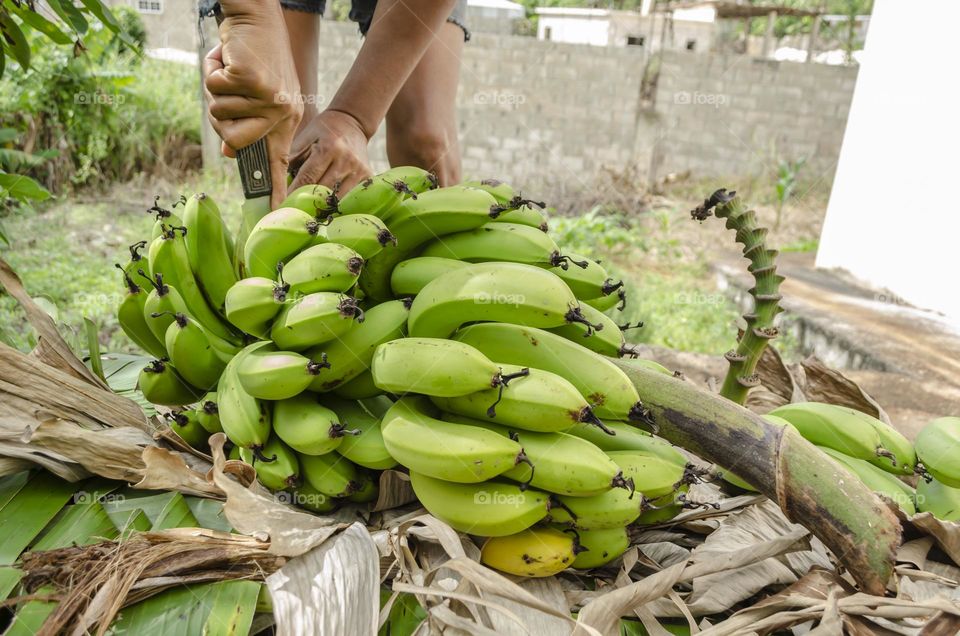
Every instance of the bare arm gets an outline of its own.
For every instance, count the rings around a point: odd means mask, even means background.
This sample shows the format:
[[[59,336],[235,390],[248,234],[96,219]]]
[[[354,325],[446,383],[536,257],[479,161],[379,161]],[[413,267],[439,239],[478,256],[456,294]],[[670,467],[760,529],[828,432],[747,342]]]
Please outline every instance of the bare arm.
[[[317,114],[315,106],[307,103],[303,123],[292,148],[293,164],[302,164],[291,189],[309,183],[322,183],[331,187],[339,181],[346,190],[370,174],[365,147],[383,120],[389,107],[451,11],[455,0],[380,0],[365,41],[347,76],[325,110]],[[305,95],[316,94],[318,36],[312,37],[307,25],[303,26],[304,33],[291,33],[297,70]],[[302,13],[294,17],[287,11],[287,25],[296,20],[304,21]]]

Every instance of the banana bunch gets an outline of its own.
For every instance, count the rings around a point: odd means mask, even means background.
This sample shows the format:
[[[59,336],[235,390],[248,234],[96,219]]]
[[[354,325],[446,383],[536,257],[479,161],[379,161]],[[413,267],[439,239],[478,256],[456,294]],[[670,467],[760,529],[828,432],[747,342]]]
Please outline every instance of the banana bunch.
[[[548,232],[545,208],[502,182],[489,180],[442,187],[427,170],[400,166],[369,178],[343,194],[321,186],[304,186],[289,194],[279,208],[245,220],[242,230],[230,233],[214,200],[202,193],[182,200],[177,215],[155,203],[152,237],[130,247],[129,261],[120,265],[126,294],[118,309],[122,329],[154,359],[140,373],[140,389],[150,402],[172,409],[168,425],[186,444],[205,449],[208,435],[222,431],[231,442],[230,460],[250,463],[264,486],[288,493],[291,502],[316,512],[327,513],[345,502],[364,503],[378,498],[379,470],[406,470],[423,506],[458,530],[489,538],[484,557],[494,568],[540,576],[569,566],[585,551],[576,535],[624,527],[649,512],[674,513],[685,484],[685,456],[637,426],[649,426],[647,411],[626,375],[604,356],[631,354],[620,327],[603,312],[625,301],[622,287],[599,262],[564,250]],[[619,538],[588,535],[596,550],[587,564],[620,555]],[[519,567],[515,561],[525,550],[539,559],[536,567]]]

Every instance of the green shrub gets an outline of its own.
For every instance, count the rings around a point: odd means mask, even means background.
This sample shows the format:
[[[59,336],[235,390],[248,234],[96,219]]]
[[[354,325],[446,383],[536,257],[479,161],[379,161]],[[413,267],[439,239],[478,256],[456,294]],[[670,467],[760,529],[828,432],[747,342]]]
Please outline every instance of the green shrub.
[[[31,67],[28,71],[16,66],[9,67],[0,82],[0,126],[17,132],[17,149],[56,155],[37,165],[28,167],[25,172],[56,193],[78,186],[98,185],[161,169],[182,169],[198,163],[200,108],[196,68],[143,58],[108,29],[94,25],[83,40],[87,51],[76,56],[73,49],[51,46],[42,38],[33,38]],[[129,24],[136,43],[139,18],[121,10],[122,20]]]

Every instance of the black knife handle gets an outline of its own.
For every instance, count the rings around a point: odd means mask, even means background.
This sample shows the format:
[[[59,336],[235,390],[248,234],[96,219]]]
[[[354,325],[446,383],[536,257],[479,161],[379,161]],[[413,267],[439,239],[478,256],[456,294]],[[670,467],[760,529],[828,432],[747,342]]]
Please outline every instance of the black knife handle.
[[[236,157],[245,198],[249,199],[272,194],[271,172],[269,163],[265,138],[262,138],[252,144],[236,151]]]

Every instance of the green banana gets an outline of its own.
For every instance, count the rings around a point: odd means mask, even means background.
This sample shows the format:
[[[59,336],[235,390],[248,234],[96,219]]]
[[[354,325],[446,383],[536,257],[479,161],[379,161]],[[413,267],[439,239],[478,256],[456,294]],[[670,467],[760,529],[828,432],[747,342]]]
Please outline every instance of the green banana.
[[[960,488],[960,417],[950,416],[935,419],[928,423],[918,434],[915,441],[916,452],[925,469],[937,480],[952,488]]]
[[[338,506],[338,500],[321,492],[304,482],[299,485],[292,494],[293,503],[296,505],[309,511],[322,514],[334,511]]]
[[[206,446],[209,433],[200,425],[197,409],[189,409],[185,410],[173,411],[167,414],[167,418],[169,422],[170,429],[180,437],[185,443],[194,448],[202,448]]]
[[[380,218],[369,214],[350,214],[352,215],[331,217],[329,221],[322,224],[314,238],[314,244],[337,243],[356,251],[364,260],[369,259],[377,255],[388,245],[395,244],[396,239]]]
[[[589,441],[606,452],[621,451],[633,451],[656,456],[674,464],[685,465],[688,460],[680,451],[669,443],[629,424],[622,422],[609,421],[605,424],[615,435],[608,435],[594,426],[586,424],[579,424],[565,432]]]
[[[572,268],[565,263],[559,266],[554,266],[550,270],[564,281],[578,299],[584,300],[610,296],[623,287],[623,280],[614,282],[607,272],[597,261],[578,254],[568,253],[567,257],[570,263],[574,263],[578,265]]]
[[[564,433],[540,433],[514,429],[444,412],[441,418],[445,421],[487,429],[519,443],[529,463],[522,462],[502,473],[503,477],[552,493],[575,496],[591,496],[603,493],[613,487],[632,489],[632,481],[625,479],[620,468],[601,450],[586,440]]]
[[[400,398],[384,416],[381,423],[381,431],[386,448],[399,463],[411,470],[433,478],[460,483],[480,483],[505,472],[526,459],[520,444],[502,435],[481,427],[438,420],[427,413],[430,404],[423,398]]]
[[[611,451],[606,454],[622,469],[624,478],[632,478],[636,491],[643,494],[643,498],[649,500],[656,500],[677,490],[686,481],[686,463],[674,463],[659,456],[638,451]]]
[[[769,412],[768,415],[776,416],[785,420],[798,430],[807,440],[817,445],[831,448],[852,457],[869,461],[881,455],[891,456],[890,451],[883,449],[881,439],[869,416],[853,409],[817,402],[787,404]]]
[[[409,334],[415,337],[449,337],[462,323],[482,321],[505,322],[543,328],[557,327],[570,323],[586,323],[577,300],[563,281],[546,269],[518,263],[480,263],[443,274],[426,285],[413,301],[409,322]]]
[[[168,227],[167,231],[149,245],[149,258],[152,276],[162,272],[164,281],[179,292],[190,316],[199,322],[209,331],[220,338],[230,341],[236,341],[236,337],[215,311],[211,308],[203,294],[192,271],[184,238],[186,230],[182,228]]]
[[[132,279],[137,275],[138,270],[150,271],[148,258],[140,253],[140,250],[145,249],[149,242],[145,240],[141,240],[128,246],[128,250],[130,254],[130,258],[125,265],[121,267],[125,274]]]
[[[317,360],[313,360],[297,353],[288,351],[280,351],[268,346],[246,356],[238,365],[236,372],[241,385],[244,391],[255,398],[269,400],[285,400],[301,394],[330,365],[323,356]]]
[[[526,225],[500,222],[487,224],[477,228],[447,235],[427,243],[420,255],[426,257],[438,257],[471,262],[486,262],[495,261],[524,263],[566,269],[572,263],[577,266],[586,268],[589,263],[573,261],[570,257],[562,255],[558,246],[546,233]]]
[[[626,527],[615,527],[613,528],[579,531],[577,538],[580,549],[571,565],[574,569],[591,569],[603,566],[618,558],[630,547],[630,537]]]
[[[358,473],[360,474],[359,485],[356,491],[347,496],[345,500],[356,503],[367,503],[376,501],[379,495],[379,479],[368,471],[362,470]]]
[[[142,349],[151,355],[159,358],[166,357],[167,353],[161,340],[157,339],[151,330],[144,313],[144,308],[149,294],[134,282],[130,275],[119,265],[116,266],[123,272],[127,292],[117,309],[117,320],[125,334]]]
[[[633,366],[640,367],[674,377],[674,373],[656,361],[652,360],[637,358],[633,358],[628,361]]]
[[[196,279],[199,283],[206,299],[218,314],[224,316],[224,302],[228,290],[237,280],[233,258],[234,247],[232,238],[214,201],[207,195],[200,193],[188,198],[183,213],[183,224],[187,229],[184,235],[190,265]]]
[[[325,356],[330,363],[331,367],[316,377],[309,387],[312,391],[323,392],[334,390],[369,370],[376,348],[383,343],[402,337],[405,331],[410,304],[408,300],[396,300],[379,304],[364,313],[364,320],[336,339],[308,350],[307,356],[318,360]],[[382,392],[374,386],[375,394]]]
[[[508,184],[496,179],[486,179],[478,181],[467,181],[463,185],[484,190],[493,196],[497,203],[497,210],[492,215],[495,219],[498,215],[523,206],[535,206],[541,209],[545,207],[545,203],[523,198],[521,193]]]
[[[476,484],[460,484],[437,479],[411,471],[410,478],[412,487],[420,502],[431,514],[460,532],[487,537],[507,536],[526,529],[544,518],[548,512],[549,498],[546,494],[531,489],[523,490],[519,485],[492,481]]]
[[[916,487],[917,510],[921,512],[929,512],[941,520],[948,521],[960,522],[960,488],[954,488],[946,485],[933,478],[928,480],[921,478]]]
[[[386,408],[392,405],[389,399],[384,397],[365,401],[348,400],[326,395],[323,399],[324,405],[333,410],[342,424],[354,431],[359,431],[357,435],[345,435],[336,450],[353,463],[366,468],[377,470],[384,470],[392,468],[398,464],[386,448],[381,429],[381,420]]]
[[[917,457],[915,449],[912,443],[898,431],[885,422],[871,416],[865,415],[880,437],[881,446],[893,456],[885,455],[875,456],[868,462],[888,472],[896,474],[913,475],[916,469]]]
[[[267,214],[256,223],[245,242],[243,255],[246,269],[246,276],[255,276],[269,278],[275,274],[279,263],[285,263],[293,256],[312,243],[317,236],[321,224],[310,214],[299,209],[290,207],[278,209]]]
[[[180,406],[195,403],[202,396],[204,392],[189,385],[171,364],[158,359],[152,361],[140,371],[138,379],[138,387],[148,401],[154,404],[169,406]]]
[[[450,340],[435,338],[413,338],[409,337],[394,340],[380,345],[375,351],[371,365],[375,385],[385,391],[399,396],[410,393],[439,397],[457,397],[507,384],[513,377],[504,376],[499,367],[471,345]]]
[[[352,379],[339,385],[333,389],[333,394],[340,398],[360,400],[374,398],[383,395],[383,391],[378,388],[373,382],[373,377],[371,371],[365,371]]]
[[[431,172],[422,168],[413,166],[395,166],[378,175],[380,178],[391,183],[399,180],[403,182],[409,192],[406,193],[406,197],[411,197],[439,187],[437,176]]]
[[[492,196],[480,189],[460,186],[454,186],[429,191],[404,201],[390,218],[390,228],[396,238],[396,244],[386,246],[382,252],[368,262],[360,277],[359,284],[364,293],[375,301],[383,301],[392,298],[390,287],[390,275],[397,264],[413,255],[424,243],[445,235],[478,227],[489,221],[491,208],[496,206],[496,201]]]
[[[569,567],[574,562],[578,547],[575,534],[552,527],[534,527],[508,536],[487,538],[481,549],[481,562],[490,567],[516,576],[535,577],[546,577],[555,575]]]
[[[251,450],[262,462],[265,458],[262,449],[271,435],[271,412],[269,403],[252,397],[244,391],[237,373],[237,368],[246,356],[270,345],[270,342],[256,342],[244,348],[227,364],[221,376],[217,391],[220,420],[223,431],[231,441],[239,447]]]
[[[337,453],[329,453],[321,455],[300,455],[299,459],[303,478],[309,486],[330,497],[346,497],[361,490],[363,486],[363,476],[354,464]]]
[[[441,275],[451,271],[469,266],[469,264],[459,260],[439,257],[416,257],[401,262],[392,271],[390,281],[391,288],[395,296],[415,296],[430,282]]]
[[[545,233],[549,231],[548,219],[544,211],[532,205],[525,204],[518,207],[502,212],[493,219],[493,222],[515,223],[525,225],[539,230]]]
[[[174,315],[174,321],[168,326],[165,336],[165,346],[171,361],[182,377],[190,384],[208,391],[216,386],[226,364],[218,354],[211,341],[212,336],[196,322],[181,312]]]
[[[182,226],[183,223],[181,218],[170,210],[159,207],[159,194],[155,198],[154,205],[147,209],[147,212],[155,214],[155,222],[152,228],[150,239],[152,241],[161,236],[169,226]],[[174,204],[175,207],[180,201]],[[186,200],[182,198],[181,201]]]
[[[303,211],[317,218],[324,218],[337,210],[338,198],[328,187],[317,184],[308,184],[298,188],[292,192],[283,200],[278,208],[295,208]]]
[[[403,201],[405,193],[415,195],[402,179],[385,179],[380,174],[363,180],[341,198],[338,205],[338,211],[344,215],[361,214],[361,213],[374,215],[379,217],[388,215]]]
[[[614,293],[596,298],[581,299],[582,303],[588,305],[601,312],[606,312],[615,308],[619,311],[625,310],[627,299],[627,294],[625,289],[621,288]]]
[[[462,396],[450,397],[431,397],[434,403],[442,410],[525,430],[540,432],[555,432],[567,430],[579,423],[589,423],[604,428],[604,424],[596,417],[589,405],[572,384],[560,376],[543,370],[501,364],[504,377],[512,377],[511,381],[492,388]]]
[[[658,524],[666,522],[677,516],[687,504],[685,498],[690,486],[684,483],[675,490],[656,499],[645,499],[641,506],[641,513],[633,523],[639,526]]]
[[[626,343],[623,332],[629,325],[622,327],[616,324],[610,317],[587,304],[580,304],[581,321],[570,321],[566,324],[549,328],[549,331],[581,344],[585,347],[599,354],[612,357],[636,356],[636,347]]]
[[[355,284],[359,275],[364,261],[356,251],[338,243],[326,243],[309,247],[295,256],[281,268],[284,284],[289,285],[291,294],[308,294],[318,292],[345,292]]]
[[[242,331],[261,339],[268,337],[271,323],[286,302],[290,286],[264,277],[250,277],[239,280],[228,290],[225,300],[225,314],[230,323]]]
[[[339,447],[345,435],[351,434],[340,422],[337,414],[319,402],[316,395],[306,393],[278,401],[274,404],[273,417],[273,429],[275,434],[288,445],[302,455],[321,455],[329,453]]]
[[[598,417],[625,420],[645,421],[647,416],[636,390],[625,373],[605,358],[562,336],[540,329],[506,323],[479,323],[462,328],[453,335],[454,340],[471,345],[492,360],[549,371],[567,379],[591,405]]]
[[[253,466],[256,471],[258,480],[270,490],[279,491],[298,487],[301,481],[300,464],[296,453],[275,436],[270,436],[262,449],[262,459],[249,449],[241,448],[239,452],[242,460]]]
[[[363,322],[363,313],[354,298],[333,292],[320,292],[300,297],[285,305],[271,325],[270,337],[280,349],[298,351],[321,344],[344,335],[354,326],[354,321]]]
[[[220,421],[217,400],[217,394],[214,390],[206,394],[201,400],[197,415],[198,422],[207,433],[211,435],[223,430]]]
[[[148,328],[155,338],[161,343],[165,342],[166,332],[177,313],[187,314],[188,310],[179,292],[173,287],[165,283],[162,274],[158,273],[155,280],[146,275],[142,270],[137,270],[140,275],[151,284],[152,288],[144,301],[143,310],[144,318]]]
[[[841,452],[828,447],[819,447],[823,452],[827,454],[837,462],[848,469],[872,490],[892,500],[909,516],[916,514],[916,494],[914,490],[895,476],[866,461],[848,456]]]
[[[637,519],[641,512],[643,497],[634,495],[632,491],[619,488],[613,488],[601,494],[588,497],[557,496],[557,504],[550,508],[548,520],[555,523],[568,524],[578,529],[597,530],[621,527],[628,525]]]

